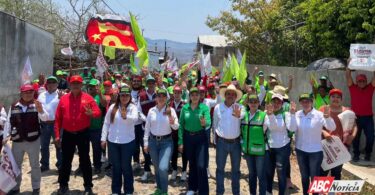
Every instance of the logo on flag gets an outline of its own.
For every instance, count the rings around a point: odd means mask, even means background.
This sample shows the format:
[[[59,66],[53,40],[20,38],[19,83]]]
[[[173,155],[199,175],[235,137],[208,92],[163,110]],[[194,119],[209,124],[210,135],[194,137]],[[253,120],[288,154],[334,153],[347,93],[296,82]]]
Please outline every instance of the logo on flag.
[[[106,46],[110,46],[116,48],[125,49],[129,49],[134,51],[138,51],[138,48],[136,44],[132,30],[131,23],[124,20],[121,16],[107,15],[104,16],[98,15],[90,19],[87,25],[85,35],[86,41],[87,39],[89,43],[102,45]]]

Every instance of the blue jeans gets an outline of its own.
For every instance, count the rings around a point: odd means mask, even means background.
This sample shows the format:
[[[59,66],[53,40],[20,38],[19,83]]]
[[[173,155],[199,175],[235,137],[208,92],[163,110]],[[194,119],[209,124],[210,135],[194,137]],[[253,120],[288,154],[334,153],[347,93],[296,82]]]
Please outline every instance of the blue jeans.
[[[356,122],[358,127],[358,131],[356,136],[353,141],[353,152],[355,157],[359,157],[360,153],[360,148],[359,150],[360,144],[360,139],[362,131],[362,129],[366,137],[366,139],[365,152],[367,156],[370,156],[371,155],[374,143],[374,125],[373,116],[357,116]]]
[[[145,153],[144,152],[143,147],[144,149],[144,144],[143,139],[144,135],[144,131],[142,128],[142,124],[138,124],[140,125],[135,125],[135,145],[136,143],[135,151],[133,157],[134,162],[140,163],[140,148],[142,148],[142,152],[144,157],[145,164],[144,165],[144,171],[150,172],[151,171],[150,167],[151,163],[151,159],[149,154]]]
[[[323,158],[323,153],[322,151],[316,152],[310,152],[312,153],[302,151],[298,149],[296,149],[297,159],[300,170],[302,184],[303,190],[303,194],[306,195],[308,194],[308,189],[310,184],[310,180],[311,178],[311,182],[315,176],[321,176],[320,171]]]
[[[51,143],[51,136],[54,140],[55,138],[54,129],[54,125],[52,122],[51,124],[42,122],[41,125],[41,133],[40,137],[41,147],[41,157],[40,164],[41,162],[41,167],[46,168],[50,168],[49,163],[50,154],[49,147]],[[56,156],[57,160],[56,165],[57,168],[60,168],[61,164],[61,160],[62,156],[61,149],[55,147],[56,152]]]
[[[102,164],[101,159],[102,150],[101,145],[101,129],[89,129],[89,137],[91,144],[93,152],[93,164],[95,169],[101,169]]]
[[[188,190],[194,191],[198,191],[200,195],[209,195],[208,175],[207,174],[206,161],[208,157],[208,141],[206,132],[202,132],[202,133],[191,135],[188,133],[184,133],[183,138],[184,142],[184,151],[188,160],[189,164]]]
[[[157,140],[151,136],[150,135],[149,144],[149,150],[152,162],[154,166],[155,170],[155,175],[157,186],[157,188],[161,190],[164,193],[168,193],[168,177],[169,163],[172,155],[173,147],[173,141],[171,136],[167,138],[159,140]]]
[[[287,180],[287,166],[289,159],[289,158],[291,151],[290,147],[290,143],[288,143],[288,144],[280,148],[272,148],[266,152],[266,169],[267,191],[271,193],[272,193],[273,177],[274,179],[275,169],[276,169],[278,180],[279,195],[284,195],[286,190]]]
[[[112,182],[111,189],[113,194],[121,194],[122,180],[124,180],[124,194],[131,194],[134,192],[134,188],[133,183],[134,183],[133,172],[131,162],[135,149],[135,140],[125,144],[121,144],[113,143],[108,141],[108,154],[110,158],[112,165]]]
[[[240,170],[241,152],[241,148],[240,141],[235,142],[231,143],[227,142],[221,138],[219,137],[217,138],[216,151],[216,161],[217,165],[216,174],[216,194],[220,195],[224,194],[225,189],[224,188],[224,177],[226,161],[228,155],[230,156],[231,164],[231,174],[232,190],[232,194],[237,195],[241,194],[240,193],[240,182],[239,184],[240,176]]]
[[[265,156],[247,155],[246,153],[244,157],[245,157],[249,171],[249,182],[250,194],[254,194],[255,195],[257,190],[257,178],[259,181],[259,195],[265,195],[267,186],[266,183],[265,164]]]

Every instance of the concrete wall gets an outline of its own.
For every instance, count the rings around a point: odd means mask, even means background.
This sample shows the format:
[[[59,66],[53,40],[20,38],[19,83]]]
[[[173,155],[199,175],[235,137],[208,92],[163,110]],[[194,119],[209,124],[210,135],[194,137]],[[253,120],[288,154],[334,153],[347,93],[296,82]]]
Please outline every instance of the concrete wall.
[[[40,73],[44,73],[49,76],[52,72],[53,57],[54,39],[53,35],[37,27],[5,13],[0,11],[0,71],[0,102],[4,103],[7,106],[18,98],[19,94],[19,88],[21,84],[21,74],[27,57],[29,55],[34,75],[33,76],[35,79]]]
[[[343,99],[344,105],[350,107],[350,96],[348,88],[346,84],[345,71],[343,70],[330,70],[327,72],[326,70],[322,71],[308,72],[304,70],[304,68],[287,67],[283,67],[264,65],[257,65],[259,69],[263,71],[266,76],[272,73],[276,73],[278,80],[282,82],[283,87],[288,85],[288,75],[293,75],[293,88],[289,94],[290,99],[293,101],[298,102],[298,98],[299,94],[306,92],[310,93],[312,91],[311,86],[309,82],[311,73],[315,73],[318,80],[321,75],[328,76],[332,83],[335,88],[340,88],[343,92]],[[372,72],[360,71],[353,71],[352,76],[354,81],[357,74],[366,74],[369,83],[372,79],[374,74]],[[248,67],[249,73],[253,74],[255,65],[249,65]],[[364,148],[365,137],[362,133],[361,140],[361,148]],[[375,113],[375,94],[372,99],[373,101],[373,113]],[[298,109],[300,105],[297,103]],[[373,159],[375,159],[375,155],[373,155]],[[375,114],[374,116],[374,123],[375,121]],[[374,146],[374,152],[375,150],[375,144]]]

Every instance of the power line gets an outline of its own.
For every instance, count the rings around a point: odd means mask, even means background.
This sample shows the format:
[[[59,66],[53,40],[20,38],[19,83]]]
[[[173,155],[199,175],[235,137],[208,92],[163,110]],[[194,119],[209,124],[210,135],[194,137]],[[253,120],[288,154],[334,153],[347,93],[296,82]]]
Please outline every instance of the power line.
[[[104,0],[100,0],[112,11],[113,14],[120,15],[114,11]]]

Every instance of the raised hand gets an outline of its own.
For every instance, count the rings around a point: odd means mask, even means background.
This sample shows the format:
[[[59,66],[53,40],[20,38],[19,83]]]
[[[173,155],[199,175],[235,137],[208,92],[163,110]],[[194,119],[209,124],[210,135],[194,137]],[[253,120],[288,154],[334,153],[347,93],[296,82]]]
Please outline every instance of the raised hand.
[[[268,115],[272,115],[274,110],[273,105],[271,104],[266,104],[265,107],[267,116]]]
[[[65,95],[64,91],[62,90],[58,90],[57,94],[58,92],[58,99],[59,99],[64,95]]]
[[[86,105],[84,108],[85,108],[85,114],[89,116],[92,116],[93,114],[93,113],[92,109],[90,105]]]
[[[329,118],[330,116],[330,110],[329,106],[324,106],[324,112],[323,113],[325,118]]]
[[[43,113],[43,108],[41,103],[37,100],[34,101],[35,107],[38,113]]]
[[[237,104],[236,103],[233,107],[233,111],[232,115],[235,117],[240,118],[241,114],[241,107]]]
[[[296,103],[292,101],[290,104],[290,114],[295,114],[297,110],[297,108]]]

